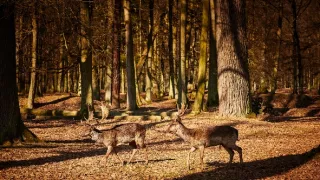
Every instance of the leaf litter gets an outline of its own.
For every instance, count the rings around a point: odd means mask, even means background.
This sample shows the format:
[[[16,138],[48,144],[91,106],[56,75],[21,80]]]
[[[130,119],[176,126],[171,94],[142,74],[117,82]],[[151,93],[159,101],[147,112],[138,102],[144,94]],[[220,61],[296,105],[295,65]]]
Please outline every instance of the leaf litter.
[[[82,136],[85,128],[80,121],[65,119],[25,120],[25,125],[45,142],[34,144],[25,144],[8,147],[1,147],[0,152],[1,156],[0,163],[0,179],[320,179],[320,117],[275,117],[273,121],[266,121],[259,119],[249,119],[243,118],[239,119],[226,118],[217,116],[216,110],[194,116],[190,114],[183,117],[183,123],[190,128],[213,125],[229,124],[239,129],[239,139],[237,143],[243,150],[244,163],[239,165],[239,158],[236,152],[233,164],[228,164],[228,154],[224,149],[217,146],[205,149],[204,161],[206,162],[204,170],[200,168],[199,152],[197,151],[191,155],[192,159],[191,170],[187,170],[186,159],[190,147],[175,135],[163,133],[170,121],[164,120],[159,121],[153,120],[133,120],[139,123],[151,126],[147,131],[146,141],[149,164],[144,163],[144,150],[138,151],[131,164],[121,166],[115,155],[111,155],[106,163],[105,157],[106,149],[103,145],[94,143],[88,136]],[[156,106],[155,109],[175,109],[174,101],[168,101],[152,103],[145,107],[151,109],[152,105]],[[131,122],[129,119],[121,121],[108,118],[98,128],[109,128],[117,124]],[[124,160],[128,160],[131,150],[129,146],[118,146],[118,153]],[[52,108],[62,105],[52,104]],[[78,100],[73,99],[74,103],[78,103]],[[320,107],[313,104],[312,108]],[[42,103],[47,102],[42,99]]]

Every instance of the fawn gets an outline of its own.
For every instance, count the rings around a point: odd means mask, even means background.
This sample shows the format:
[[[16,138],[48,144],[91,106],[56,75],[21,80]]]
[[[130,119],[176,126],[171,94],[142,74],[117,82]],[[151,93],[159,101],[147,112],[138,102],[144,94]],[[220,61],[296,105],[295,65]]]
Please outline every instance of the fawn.
[[[116,146],[124,144],[128,144],[132,147],[134,148],[129,160],[127,163],[129,164],[138,149],[146,147],[144,143],[146,131],[146,129],[144,126],[137,123],[130,123],[126,124],[123,124],[117,125],[111,128],[112,129],[104,130],[102,131],[95,128],[92,128],[90,133],[91,139],[99,143],[103,143],[107,148],[106,157],[105,157],[107,161],[108,157],[112,151],[113,149],[121,163],[123,165],[124,165],[124,161],[119,157],[115,148]],[[148,162],[147,151],[146,154],[146,161],[145,159],[146,165]]]
[[[179,108],[177,118],[173,119],[171,123],[167,129],[167,132],[175,133],[177,135],[187,142],[190,143],[191,147],[187,157],[187,165],[190,170],[190,154],[199,148],[200,154],[200,158],[201,168],[203,168],[203,164],[204,150],[205,147],[213,146],[222,145],[227,152],[229,153],[230,157],[229,163],[231,163],[233,159],[234,153],[233,149],[239,153],[240,160],[241,164],[243,162],[242,155],[242,151],[241,147],[237,146],[236,142],[238,139],[238,130],[230,126],[214,126],[195,129],[191,129],[184,126],[181,121],[181,117],[184,113],[184,109],[181,111]]]

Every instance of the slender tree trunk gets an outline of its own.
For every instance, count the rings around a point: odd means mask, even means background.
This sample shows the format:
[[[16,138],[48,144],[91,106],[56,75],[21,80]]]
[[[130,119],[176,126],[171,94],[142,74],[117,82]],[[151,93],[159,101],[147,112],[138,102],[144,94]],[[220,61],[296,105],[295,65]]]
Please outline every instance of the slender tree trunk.
[[[276,58],[274,65],[273,72],[273,85],[271,90],[274,94],[277,89],[278,75],[279,63],[281,60],[282,41],[282,30],[283,12],[283,4],[282,0],[280,0],[279,3],[279,9],[277,33],[278,41],[277,45]]]
[[[200,42],[200,56],[198,68],[198,87],[197,91],[194,105],[193,110],[196,113],[200,113],[203,109],[203,100],[205,91],[206,79],[207,59],[207,49],[208,41],[207,43],[208,36],[209,16],[209,0],[203,0],[202,21],[201,31]]]
[[[57,68],[58,69],[57,72],[57,90],[58,92],[62,92],[63,78],[63,62],[65,57],[64,42],[62,34],[60,36],[60,42],[59,53],[60,51],[59,61]]]
[[[112,64],[113,68],[112,75],[112,94],[111,101],[112,107],[116,108],[120,108],[120,90],[121,76],[120,67],[121,63],[120,58],[120,46],[121,26],[121,1],[116,0],[114,5],[113,22],[113,60]]]
[[[186,69],[186,27],[187,7],[187,0],[181,0],[180,3],[181,1],[180,7],[181,11],[180,20],[181,18],[180,27],[180,59],[179,78],[179,87],[178,104],[181,108],[184,104],[185,107],[188,103],[187,94]]]
[[[37,8],[37,1],[35,1],[33,5],[32,24],[32,40],[31,57],[32,55],[31,63],[32,61],[31,70],[30,82],[29,91],[27,104],[27,108],[32,109],[34,104],[35,93],[36,87],[36,76],[37,52],[37,45],[38,31],[37,12],[36,14]]]
[[[248,67],[247,41],[246,37],[245,0],[231,0],[227,1],[223,0],[217,0],[217,38],[218,60],[218,79],[219,107],[219,113],[223,116],[244,116],[248,113],[251,113],[250,90],[250,85]]]
[[[152,94],[152,68],[153,50],[152,52],[153,43],[152,39],[153,35],[153,23],[154,25],[153,18],[153,8],[154,2],[155,1],[151,0],[149,2],[149,31],[147,43],[147,60],[146,65],[147,63],[146,70],[146,102],[149,103],[153,100],[151,98]]]
[[[80,63],[81,81],[81,112],[82,116],[87,116],[88,114],[88,106],[92,106],[93,104],[92,78],[92,51],[90,43],[89,43],[92,37],[91,30],[92,5],[92,2],[87,1],[83,0],[80,5],[80,18],[82,23],[81,30],[81,59]]]
[[[18,88],[18,92],[20,92],[21,91],[23,86],[21,82],[22,78],[22,74],[21,70],[23,66],[22,65],[22,34],[23,20],[23,16],[20,14],[16,13],[15,15],[17,19],[17,20],[15,21],[19,23],[16,23],[16,29],[15,27],[16,35],[16,75],[17,73],[16,80]]]
[[[175,84],[174,67],[173,49],[173,25],[172,21],[173,15],[173,0],[168,0],[169,17],[169,26],[168,41],[169,59],[169,66],[170,70],[169,77],[169,98],[171,99],[175,97]]]
[[[211,19],[209,24],[211,25],[209,32],[210,45],[209,46],[210,55],[209,60],[209,76],[208,91],[208,95],[207,106],[210,107],[215,106],[219,104],[218,94],[218,90],[217,63],[217,56],[216,37],[216,25],[215,4],[214,0],[210,0],[210,17]]]
[[[100,91],[99,80],[98,65],[99,67],[97,57],[96,55],[93,55],[92,62],[92,83],[93,99],[96,100],[100,100]]]
[[[300,41],[298,32],[297,27],[297,20],[298,18],[297,13],[296,0],[291,0],[291,4],[293,20],[292,28],[293,34],[292,33],[293,43],[293,53],[294,73],[294,89],[293,93],[297,93],[302,94],[303,92],[303,72],[302,61],[300,45]]]
[[[124,0],[124,12],[125,30],[126,30],[125,34],[126,44],[126,62],[127,82],[127,110],[134,110],[138,108],[136,102],[136,97],[135,76],[134,60],[133,47],[133,38],[132,34],[131,15],[130,11],[131,7],[131,3],[130,0]]]

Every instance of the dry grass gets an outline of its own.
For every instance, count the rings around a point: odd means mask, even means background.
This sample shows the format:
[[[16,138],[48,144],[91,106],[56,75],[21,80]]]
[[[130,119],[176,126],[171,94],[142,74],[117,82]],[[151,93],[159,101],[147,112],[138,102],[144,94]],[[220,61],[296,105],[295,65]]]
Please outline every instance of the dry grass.
[[[230,119],[218,117],[216,112],[207,112],[197,116],[187,115],[183,121],[186,126],[193,128],[201,126],[224,124],[230,124],[238,129],[240,138],[238,145],[243,148],[244,163],[239,165],[239,159],[236,153],[233,164],[227,164],[229,154],[222,148],[216,147],[206,148],[205,153],[206,167],[202,170],[199,165],[199,154],[197,150],[192,156],[192,170],[188,170],[186,166],[186,158],[189,148],[188,144],[172,134],[161,133],[167,126],[170,121],[138,121],[149,126],[146,142],[149,156],[149,165],[144,164],[144,151],[138,152],[132,164],[121,166],[115,156],[111,156],[107,163],[104,159],[106,149],[103,145],[95,144],[87,137],[83,137],[85,127],[78,121],[60,119],[56,120],[29,120],[24,123],[36,134],[47,142],[38,144],[23,144],[0,149],[0,179],[320,179],[320,128],[319,117],[278,117],[275,121],[269,122],[256,119]],[[98,128],[107,128],[119,123],[126,123],[118,120],[107,119]],[[120,156],[127,160],[131,152],[128,146],[118,147]],[[174,103],[167,101],[167,108],[174,108]],[[159,102],[159,106],[164,105]]]

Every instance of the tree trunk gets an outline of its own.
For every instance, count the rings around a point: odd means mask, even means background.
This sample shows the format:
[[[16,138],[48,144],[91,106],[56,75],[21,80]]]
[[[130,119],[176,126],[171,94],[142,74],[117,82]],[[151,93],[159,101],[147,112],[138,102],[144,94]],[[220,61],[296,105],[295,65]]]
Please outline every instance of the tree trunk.
[[[272,83],[273,83],[271,91],[272,91],[274,94],[277,89],[278,75],[279,63],[281,60],[282,41],[282,30],[283,12],[283,5],[282,0],[280,0],[279,3],[279,9],[277,33],[278,42],[277,43],[276,57],[273,70],[273,79]]]
[[[153,33],[153,23],[154,25],[153,18],[153,8],[154,2],[153,0],[149,0],[149,31],[147,43],[147,60],[146,65],[147,63],[146,70],[146,101],[147,103],[151,103],[152,99],[151,100],[152,94],[152,69],[153,51],[153,39],[152,41]]]
[[[302,94],[303,92],[303,72],[302,61],[300,45],[300,41],[298,32],[297,27],[297,20],[298,18],[297,13],[296,0],[291,0],[291,4],[293,20],[292,29],[293,32],[292,36],[293,40],[293,52],[294,74],[294,88],[293,93],[297,93]]]
[[[180,3],[181,14],[180,17],[181,22],[180,23],[180,59],[179,78],[179,86],[178,103],[180,109],[183,105],[186,106],[188,102],[187,97],[187,91],[186,72],[186,27],[187,7],[187,0],[181,0]]]
[[[0,135],[0,145],[8,145],[13,144],[14,140],[31,141],[38,141],[37,137],[30,131],[25,127],[23,122],[21,118],[19,107],[18,94],[16,83],[16,76],[15,47],[15,34],[14,15],[13,11],[14,7],[14,4],[0,4],[0,50],[0,57],[1,57],[7,60],[0,60],[0,86],[1,90],[0,97],[0,128],[1,126]]]
[[[89,1],[84,0],[81,2],[80,9],[80,18],[82,23],[81,30],[81,59],[80,63],[81,81],[81,114],[83,117],[87,117],[88,113],[88,106],[92,106],[93,104],[92,80],[92,49],[90,44],[88,43],[90,42],[92,37],[91,30],[92,5]]]
[[[21,72],[23,59],[22,56],[22,33],[23,21],[23,17],[21,14],[17,13],[15,15],[17,20],[15,21],[18,22],[16,25],[15,29],[16,33],[16,72],[17,76],[16,77],[18,89],[18,92],[21,92],[23,86],[21,82],[22,82],[22,76],[23,72]]]
[[[194,104],[193,110],[196,114],[197,113],[201,112],[203,109],[203,100],[205,91],[206,79],[207,59],[207,48],[208,42],[207,44],[208,35],[209,15],[209,0],[203,0],[202,21],[201,31],[200,42],[200,56],[198,68],[198,87]]]
[[[37,1],[35,1],[33,5],[32,24],[32,46],[31,51],[32,60],[31,58],[32,63],[31,68],[30,82],[28,98],[27,104],[27,108],[32,109],[34,104],[35,93],[36,87],[36,72],[37,54],[37,45],[38,25],[36,13],[37,9]]]
[[[209,24],[212,26],[210,26],[209,35],[210,42],[209,49],[210,54],[209,61],[209,75],[208,92],[208,96],[207,105],[208,107],[217,106],[219,103],[218,94],[218,90],[217,63],[217,56],[216,37],[216,21],[215,0],[210,0],[210,17],[211,19]]]
[[[65,51],[63,35],[60,35],[60,42],[59,53],[60,51],[59,57],[59,61],[57,68],[57,92],[62,92],[63,80],[63,76],[64,62],[63,64],[65,57]]]
[[[223,116],[244,116],[249,113],[251,113],[250,90],[248,66],[247,42],[246,36],[245,1],[243,0],[233,0],[227,1],[221,0],[217,0],[217,38],[218,60],[218,82],[219,104],[219,113]]]
[[[131,26],[131,12],[130,14],[131,5],[130,0],[124,0],[124,16],[125,26],[126,52],[126,62],[127,82],[127,110],[133,110],[137,109],[136,98],[135,76],[135,75],[133,47],[132,24]]]
[[[169,66],[170,70],[169,77],[169,99],[171,99],[175,97],[175,83],[174,66],[173,49],[173,22],[172,24],[173,16],[173,0],[169,0],[168,5],[169,13],[168,17],[169,15],[169,26],[168,41],[169,59]]]
[[[113,56],[112,67],[113,65],[112,74],[112,94],[111,101],[112,107],[116,108],[120,108],[120,90],[121,76],[120,67],[121,63],[120,56],[120,47],[121,27],[121,1],[116,0],[114,6],[114,11],[112,20],[113,26]]]
[[[92,62],[92,83],[93,99],[96,100],[100,100],[100,91],[99,80],[98,65],[99,67],[98,62],[97,58],[99,58],[95,55],[93,55]]]

